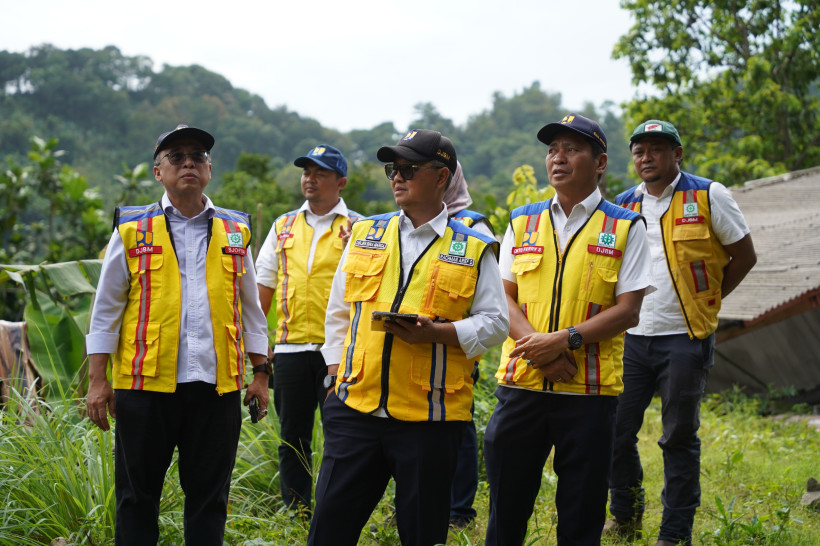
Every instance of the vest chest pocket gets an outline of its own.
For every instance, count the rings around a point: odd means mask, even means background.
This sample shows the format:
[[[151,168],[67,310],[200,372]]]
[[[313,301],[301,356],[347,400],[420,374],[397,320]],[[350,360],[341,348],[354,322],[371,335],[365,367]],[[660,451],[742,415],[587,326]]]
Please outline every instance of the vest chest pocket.
[[[156,377],[158,373],[160,322],[133,322],[126,325],[125,334],[127,345],[123,353],[119,372],[124,375]]]
[[[540,268],[543,257],[542,254],[527,253],[516,255],[513,260],[510,270],[516,275],[518,288],[518,298],[519,302],[531,302],[540,300]]]
[[[465,314],[475,292],[475,286],[477,278],[477,270],[470,267],[444,263],[440,262],[432,268],[426,288],[427,293],[424,298],[425,304],[425,311],[433,315],[445,318],[453,321],[462,319]]]
[[[411,362],[411,380],[423,390],[442,389],[447,394],[452,394],[465,386],[465,370],[455,363],[444,360],[431,359],[429,355],[424,356],[413,356]]]
[[[609,307],[613,305],[616,285],[618,278],[618,270],[613,268],[599,265],[593,260],[586,264],[578,296],[581,301],[591,302],[605,307]]]
[[[129,258],[128,263],[130,272],[132,277],[130,298],[134,300],[140,300],[144,299],[157,300],[161,299],[162,295],[161,270],[163,265],[164,258],[162,254],[145,254],[136,258]],[[134,288],[139,289],[134,292]]]
[[[280,252],[283,250],[289,249],[293,247],[295,238],[293,234],[289,233],[281,233],[277,235],[276,252]]]
[[[383,271],[389,255],[387,252],[369,252],[357,250],[350,250],[341,270],[346,273],[345,302],[369,301],[374,299],[378,291],[381,281]]]
[[[237,255],[232,255],[222,254],[222,260],[223,266],[226,271],[234,274],[238,276],[242,276],[245,273],[244,260],[243,256]]]
[[[710,260],[713,255],[711,240],[708,226],[704,223],[674,225],[672,231],[672,239],[674,246],[677,259],[681,265],[695,261]]]

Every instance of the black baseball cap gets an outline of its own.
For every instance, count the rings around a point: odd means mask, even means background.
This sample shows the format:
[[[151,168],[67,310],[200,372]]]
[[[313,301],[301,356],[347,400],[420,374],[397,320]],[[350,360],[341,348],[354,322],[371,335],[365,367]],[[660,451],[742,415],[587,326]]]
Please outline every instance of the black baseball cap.
[[[197,141],[203,145],[209,152],[216,141],[213,136],[204,130],[181,124],[171,131],[163,133],[158,137],[153,154],[155,160],[160,151],[164,149],[174,141],[185,138],[190,138]]]
[[[309,151],[305,156],[301,156],[294,160],[294,165],[298,167],[304,167],[309,161],[315,163],[325,169],[335,171],[343,177],[347,176],[347,161],[341,152],[334,147],[324,144],[320,144]]]
[[[414,129],[406,134],[395,146],[382,146],[377,153],[377,158],[381,161],[386,163],[394,161],[396,157],[412,161],[424,161],[439,160],[447,166],[451,174],[455,173],[457,166],[457,159],[455,149],[451,141],[440,133],[432,130]]]
[[[538,140],[547,145],[549,145],[556,133],[562,130],[570,130],[580,134],[596,144],[602,147],[605,153],[607,149],[607,140],[604,132],[598,123],[586,117],[572,113],[568,113],[560,122],[555,122],[547,124],[538,131],[537,136]]]

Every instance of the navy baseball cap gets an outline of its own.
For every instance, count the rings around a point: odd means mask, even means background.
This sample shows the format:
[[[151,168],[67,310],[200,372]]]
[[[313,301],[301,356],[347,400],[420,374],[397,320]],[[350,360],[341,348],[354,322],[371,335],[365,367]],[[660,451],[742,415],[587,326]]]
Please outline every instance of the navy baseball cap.
[[[607,149],[607,140],[604,132],[598,123],[588,118],[573,113],[569,113],[559,122],[548,123],[537,132],[537,139],[548,146],[557,132],[564,130],[570,130],[582,135],[596,144],[602,147],[605,153]]]
[[[335,148],[326,144],[321,144],[311,149],[305,156],[298,157],[294,161],[294,165],[298,167],[304,167],[309,161],[314,163],[325,169],[335,171],[345,178],[347,174],[347,161],[341,152]]]
[[[432,130],[414,129],[406,134],[395,146],[382,146],[377,153],[377,158],[381,161],[386,163],[394,161],[396,157],[412,161],[427,161],[436,160],[446,164],[451,174],[455,173],[457,166],[457,159],[455,149],[451,141],[440,133]]]
[[[204,130],[181,124],[171,131],[163,133],[158,137],[153,154],[153,159],[156,159],[158,153],[167,147],[174,141],[185,138],[190,138],[197,141],[203,145],[209,152],[216,141],[213,136]]]
[[[671,122],[653,119],[644,122],[637,126],[630,137],[630,150],[635,142],[646,136],[657,136],[665,138],[678,146],[682,146],[682,144],[679,133],[675,126]]]

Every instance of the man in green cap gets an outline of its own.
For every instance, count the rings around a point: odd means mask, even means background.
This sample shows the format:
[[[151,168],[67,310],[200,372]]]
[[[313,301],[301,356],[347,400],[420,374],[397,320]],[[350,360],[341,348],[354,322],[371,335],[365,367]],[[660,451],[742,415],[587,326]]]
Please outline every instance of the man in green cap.
[[[604,528],[604,535],[636,536],[641,531],[644,506],[643,473],[637,447],[637,435],[642,425],[644,413],[656,389],[661,395],[663,433],[659,441],[664,460],[664,489],[661,496],[664,507],[657,545],[690,544],[695,511],[700,502],[699,474],[700,470],[699,407],[713,360],[714,341],[721,301],[739,284],[756,262],[756,255],[746,222],[731,194],[722,184],[680,171],[683,149],[680,135],[672,122],[649,119],[636,127],[629,140],[634,166],[643,183],[620,194],[615,203],[642,214],[646,221],[651,260],[652,284],[657,290],[645,296],[641,308],[639,325],[626,331],[624,351],[624,390],[619,399],[616,418],[615,452],[610,480],[610,511],[614,517]]]

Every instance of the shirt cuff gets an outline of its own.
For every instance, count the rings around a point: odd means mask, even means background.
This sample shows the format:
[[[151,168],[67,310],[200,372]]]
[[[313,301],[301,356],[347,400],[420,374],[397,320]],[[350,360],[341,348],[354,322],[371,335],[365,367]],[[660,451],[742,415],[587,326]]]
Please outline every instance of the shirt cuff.
[[[119,334],[111,333],[86,334],[86,354],[115,354],[117,351],[119,339]]]
[[[343,350],[343,346],[339,346],[329,347],[326,345],[324,345],[321,350],[322,355],[325,361],[328,366],[341,363],[342,352]]]
[[[485,352],[478,339],[474,328],[469,321],[463,320],[459,320],[453,322],[457,335],[460,346],[465,353],[468,360],[475,358]]]
[[[246,353],[252,353],[267,356],[268,352],[268,340],[266,335],[247,332],[243,332],[244,340],[244,345]]]

